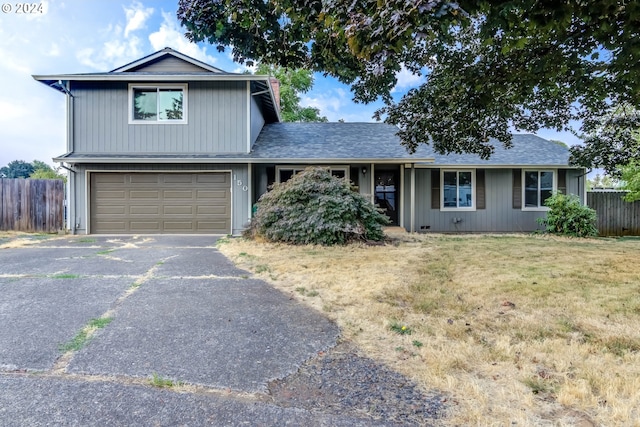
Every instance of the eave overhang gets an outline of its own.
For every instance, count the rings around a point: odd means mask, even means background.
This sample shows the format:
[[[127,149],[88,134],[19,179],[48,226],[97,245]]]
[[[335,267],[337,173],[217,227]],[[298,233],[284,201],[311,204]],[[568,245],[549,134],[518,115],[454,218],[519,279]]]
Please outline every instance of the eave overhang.
[[[62,81],[83,81],[106,82],[110,81],[119,82],[173,82],[196,81],[264,81],[269,82],[269,76],[244,74],[202,73],[182,73],[178,74],[158,73],[126,72],[121,73],[68,74],[48,75],[32,75],[34,79],[48,85]]]
[[[205,155],[181,156],[158,155],[138,156],[93,156],[74,155],[72,153],[53,158],[53,161],[59,163],[80,164],[89,163],[93,164],[102,163],[145,164],[150,163],[173,164],[187,164],[191,163],[204,164],[208,163],[212,164],[221,163],[244,164],[334,164],[355,163],[369,164],[373,163],[378,164],[389,164],[426,163],[433,162],[433,159],[425,158],[413,159],[351,158],[253,158],[248,155],[221,155],[215,156]]]
[[[584,167],[565,164],[486,164],[445,164],[432,162],[428,164],[417,163],[415,168],[433,168],[434,166],[443,169],[585,169]]]

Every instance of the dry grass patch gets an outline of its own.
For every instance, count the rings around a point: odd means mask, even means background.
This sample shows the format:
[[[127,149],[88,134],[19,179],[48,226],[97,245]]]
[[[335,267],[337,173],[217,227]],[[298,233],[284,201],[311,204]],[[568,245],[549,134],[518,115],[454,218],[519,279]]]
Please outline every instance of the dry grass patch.
[[[57,237],[57,234],[39,233],[31,233],[12,231],[0,231],[0,249],[24,247],[25,246],[37,244],[45,240],[52,238]]]
[[[390,244],[379,246],[353,245],[342,247],[292,246],[236,240],[220,245],[220,251],[281,289],[325,313],[339,324],[345,338],[352,340],[368,354],[416,381],[424,390],[438,389],[450,395],[450,425],[608,425],[640,425],[640,269],[635,261],[640,259],[640,240],[584,240],[528,236],[468,236],[396,235]]]

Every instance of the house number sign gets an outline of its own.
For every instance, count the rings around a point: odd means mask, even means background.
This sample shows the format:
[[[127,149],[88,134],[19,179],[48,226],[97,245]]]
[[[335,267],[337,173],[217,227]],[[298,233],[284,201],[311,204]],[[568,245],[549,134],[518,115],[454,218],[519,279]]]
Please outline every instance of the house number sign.
[[[237,186],[241,186],[242,187],[242,191],[247,192],[248,190],[248,186],[243,184],[242,180],[237,179],[237,175],[234,174],[234,179],[236,182]]]

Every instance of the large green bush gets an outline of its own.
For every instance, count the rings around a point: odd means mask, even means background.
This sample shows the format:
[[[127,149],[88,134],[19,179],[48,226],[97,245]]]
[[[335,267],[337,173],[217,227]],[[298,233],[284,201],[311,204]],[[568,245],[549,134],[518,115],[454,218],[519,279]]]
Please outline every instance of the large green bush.
[[[574,195],[566,195],[558,193],[545,200],[545,205],[551,209],[547,213],[546,218],[538,218],[538,223],[546,227],[546,232],[576,237],[583,237],[598,236],[598,231],[596,226],[597,218],[595,210],[581,204],[579,198]]]
[[[381,227],[389,223],[389,219],[378,210],[368,199],[352,190],[350,184],[343,179],[335,178],[325,169],[316,167],[307,169],[295,175],[287,182],[275,184],[270,191],[264,194],[257,203],[257,210],[246,233],[250,236],[260,236],[270,241],[283,242],[298,244],[319,244],[326,245],[343,244],[358,240],[371,240],[378,241],[385,238]]]

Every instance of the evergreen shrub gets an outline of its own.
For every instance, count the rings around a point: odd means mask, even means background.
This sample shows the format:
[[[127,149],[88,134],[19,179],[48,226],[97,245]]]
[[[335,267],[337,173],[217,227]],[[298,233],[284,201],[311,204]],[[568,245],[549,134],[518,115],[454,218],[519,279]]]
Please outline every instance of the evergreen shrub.
[[[328,170],[314,166],[296,174],[288,182],[274,184],[269,192],[265,193],[257,203],[256,211],[244,236],[261,237],[269,241],[297,244],[312,244],[329,245],[344,244],[355,241],[379,241],[384,239],[383,226],[389,224],[389,219],[365,197],[354,191],[346,180],[332,176]]]
[[[546,227],[546,231],[550,233],[568,236],[579,237],[592,237],[598,235],[597,225],[597,218],[595,210],[581,204],[579,198],[574,195],[565,195],[558,192],[544,202],[550,208],[545,218],[538,218],[538,223]]]

